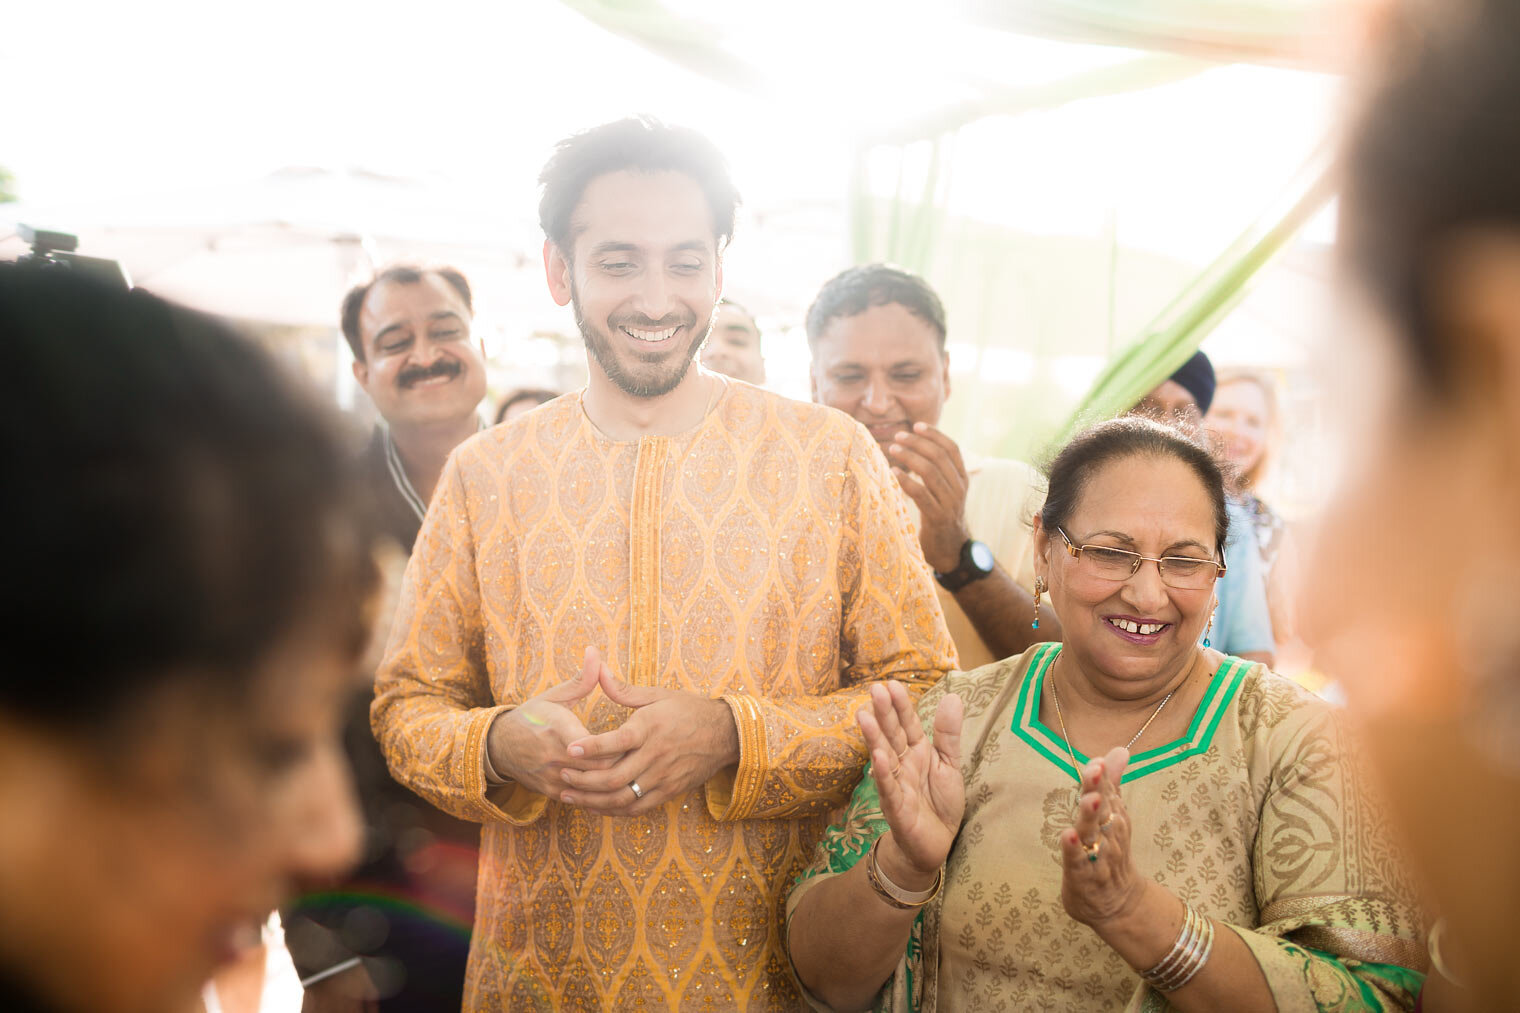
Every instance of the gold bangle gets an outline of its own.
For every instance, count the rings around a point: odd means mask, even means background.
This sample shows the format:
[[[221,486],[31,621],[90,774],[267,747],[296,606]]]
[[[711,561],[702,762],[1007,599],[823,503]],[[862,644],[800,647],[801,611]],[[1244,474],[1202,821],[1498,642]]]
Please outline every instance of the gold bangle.
[[[904,890],[890,881],[880,869],[877,859],[877,849],[882,838],[878,837],[869,851],[866,866],[866,875],[869,883],[878,896],[891,906],[900,910],[912,910],[925,906],[937,897],[943,885],[944,873],[943,866],[938,872],[933,885],[928,891],[912,892]]]

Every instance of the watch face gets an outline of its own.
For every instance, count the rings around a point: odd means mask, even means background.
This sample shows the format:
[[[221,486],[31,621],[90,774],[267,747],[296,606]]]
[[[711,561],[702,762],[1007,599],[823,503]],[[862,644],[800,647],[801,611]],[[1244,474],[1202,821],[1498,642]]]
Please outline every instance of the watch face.
[[[991,573],[995,566],[995,558],[991,550],[986,544],[979,541],[972,541],[970,548],[970,557],[972,562],[980,572]]]

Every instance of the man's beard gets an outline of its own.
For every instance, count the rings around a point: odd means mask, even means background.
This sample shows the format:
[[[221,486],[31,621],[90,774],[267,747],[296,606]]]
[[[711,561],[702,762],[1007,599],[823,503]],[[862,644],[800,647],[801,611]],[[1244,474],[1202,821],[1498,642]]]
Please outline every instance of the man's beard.
[[[654,368],[657,362],[668,358],[663,356],[653,362],[640,359],[636,352],[632,357],[651,366],[640,374],[626,366],[614,350],[612,337],[600,331],[587,320],[583,312],[576,287],[572,281],[571,292],[575,319],[587,349],[610,381],[627,395],[639,398],[656,398],[669,393],[681,383],[712,326],[711,313],[700,329],[694,316],[688,313],[670,315],[658,321],[631,316],[618,321],[609,320],[610,325],[616,327],[623,324],[640,329],[658,330],[683,326],[691,332],[691,340],[685,351],[674,356],[674,362],[663,375]]]

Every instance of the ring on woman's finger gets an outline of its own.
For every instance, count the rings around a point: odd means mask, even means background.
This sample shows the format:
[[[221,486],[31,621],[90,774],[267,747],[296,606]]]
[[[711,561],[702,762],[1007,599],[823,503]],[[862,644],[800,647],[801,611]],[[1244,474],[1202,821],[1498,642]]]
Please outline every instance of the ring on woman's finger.
[[[1095,840],[1091,843],[1084,842],[1079,839],[1079,842],[1082,846],[1090,863],[1096,863],[1102,844],[1101,838]]]
[[[1099,830],[1102,832],[1109,832],[1111,824],[1113,824],[1115,820],[1115,814],[1111,812],[1103,822],[1099,826]]]
[[[905,745],[904,748],[896,753],[896,757],[899,763],[907,756],[910,751],[911,747]]]

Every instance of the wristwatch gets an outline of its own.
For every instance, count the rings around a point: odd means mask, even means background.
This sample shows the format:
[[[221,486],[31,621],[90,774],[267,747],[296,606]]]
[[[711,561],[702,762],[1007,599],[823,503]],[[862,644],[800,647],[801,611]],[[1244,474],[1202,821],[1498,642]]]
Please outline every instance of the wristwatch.
[[[936,571],[935,576],[939,583],[948,591],[955,592],[970,583],[986,577],[993,572],[996,561],[991,549],[983,542],[969,538],[962,546],[958,565],[951,571],[943,573]]]

